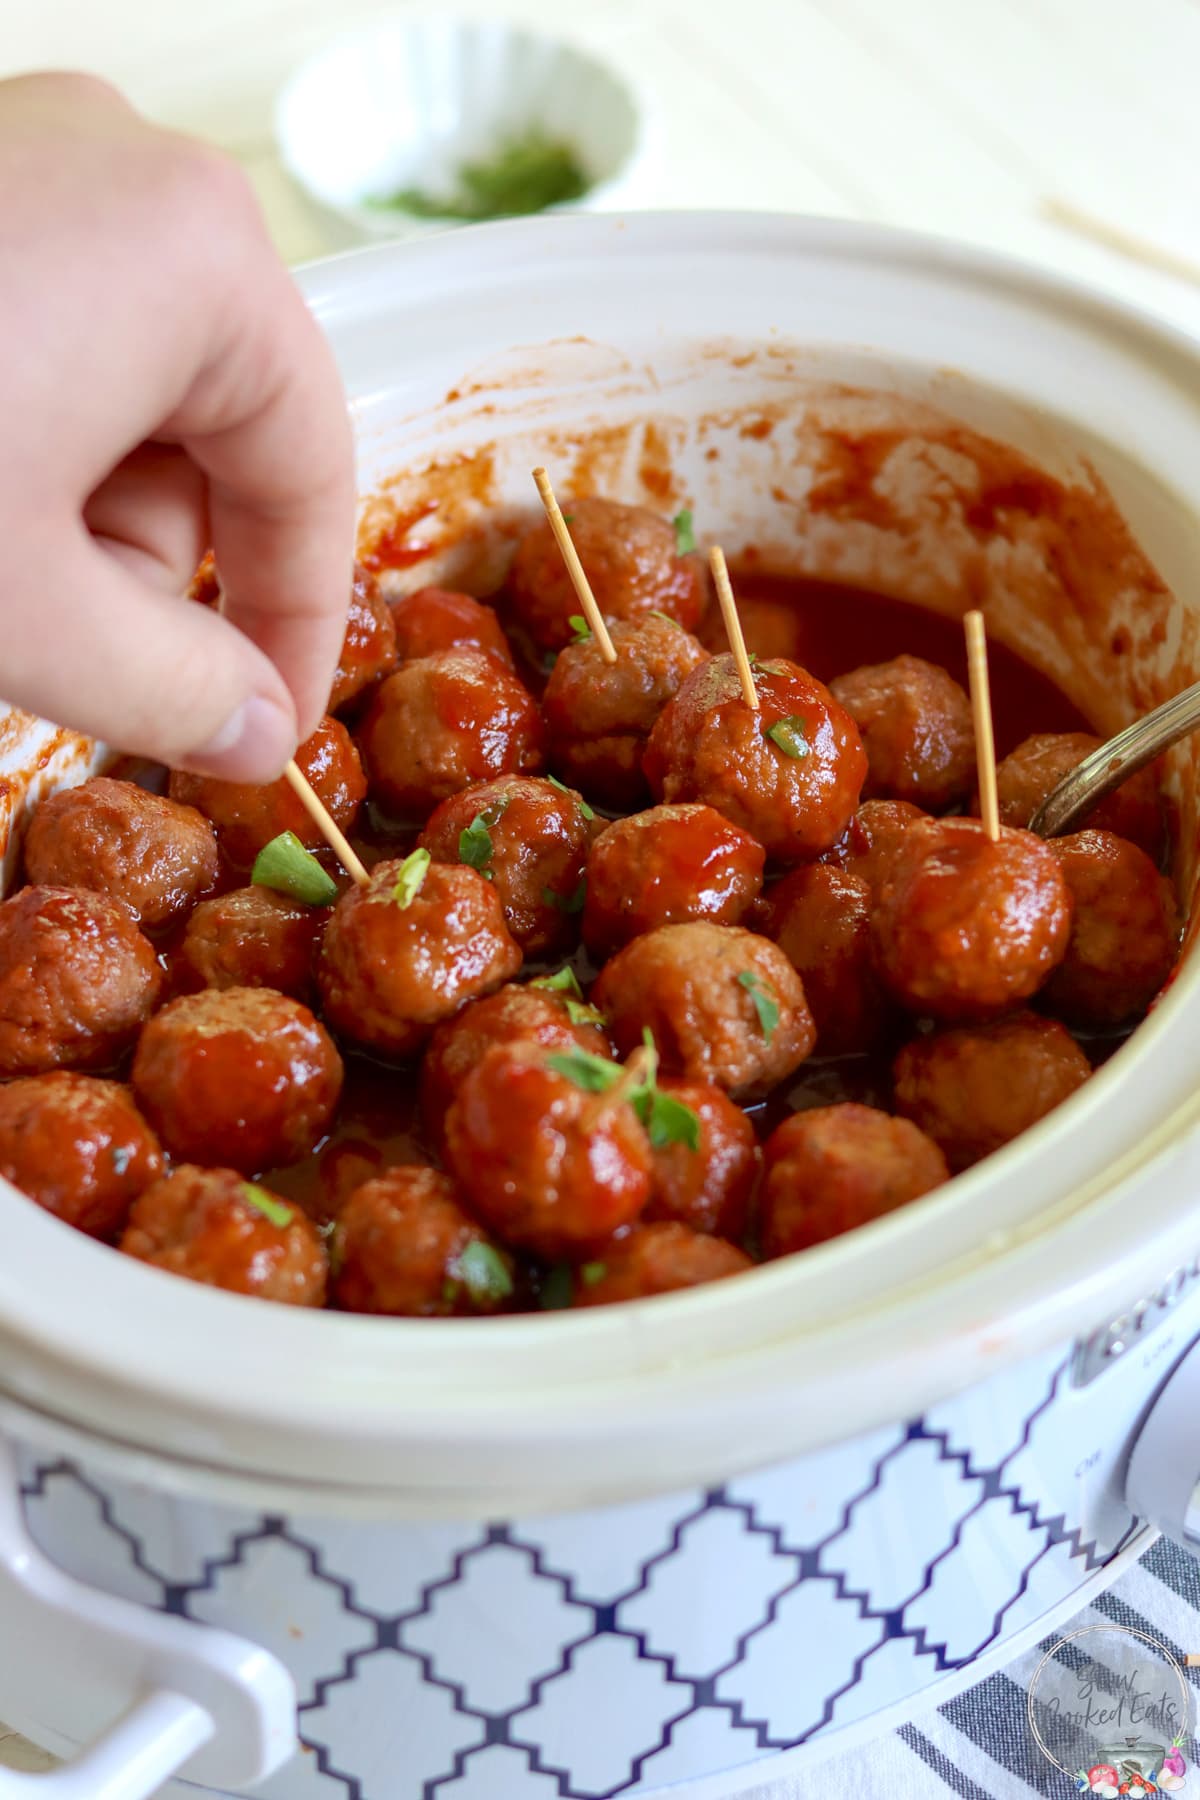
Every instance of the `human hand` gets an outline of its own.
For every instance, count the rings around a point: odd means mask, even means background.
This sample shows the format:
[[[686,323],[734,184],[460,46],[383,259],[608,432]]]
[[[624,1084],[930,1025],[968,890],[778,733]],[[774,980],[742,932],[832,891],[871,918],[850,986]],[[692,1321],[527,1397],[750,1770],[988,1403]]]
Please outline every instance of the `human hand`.
[[[0,692],[4,699],[124,749],[232,780],[270,781],[322,714],[342,641],[351,575],[354,499],[353,449],[345,402],[331,352],[272,248],[246,178],[217,151],[141,120],[111,88],[85,75],[39,75],[0,83],[0,333],[4,404],[0,435]],[[181,598],[192,571],[208,546],[215,550],[225,596],[221,614]]]

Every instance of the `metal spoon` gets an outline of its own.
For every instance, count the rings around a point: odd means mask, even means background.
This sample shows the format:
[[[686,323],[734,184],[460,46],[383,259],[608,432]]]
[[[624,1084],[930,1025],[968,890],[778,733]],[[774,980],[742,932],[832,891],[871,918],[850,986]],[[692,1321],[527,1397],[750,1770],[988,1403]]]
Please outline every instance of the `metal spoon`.
[[[1083,759],[1049,794],[1030,819],[1029,829],[1048,839],[1073,830],[1097,802],[1161,753],[1200,726],[1200,681],[1139,719]]]

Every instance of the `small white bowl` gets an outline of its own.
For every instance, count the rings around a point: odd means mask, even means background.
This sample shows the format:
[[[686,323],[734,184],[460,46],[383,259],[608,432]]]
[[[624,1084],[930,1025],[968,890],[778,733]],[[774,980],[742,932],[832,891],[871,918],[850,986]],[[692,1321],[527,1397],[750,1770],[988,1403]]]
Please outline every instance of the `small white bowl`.
[[[463,164],[485,159],[532,128],[573,146],[589,179],[588,191],[570,206],[602,209],[629,204],[645,149],[645,113],[629,82],[593,54],[557,39],[494,22],[399,16],[335,40],[300,65],[279,94],[274,115],[282,164],[311,198],[365,235],[386,238],[422,234],[462,222],[458,219],[414,217],[397,208],[369,203],[410,186],[437,194],[452,192]]]

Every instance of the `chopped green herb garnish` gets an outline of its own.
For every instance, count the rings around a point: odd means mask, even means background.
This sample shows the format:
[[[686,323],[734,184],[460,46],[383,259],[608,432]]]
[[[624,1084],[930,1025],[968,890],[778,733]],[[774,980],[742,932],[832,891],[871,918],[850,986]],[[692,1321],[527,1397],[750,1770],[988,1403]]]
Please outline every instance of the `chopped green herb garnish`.
[[[110,1153],[113,1170],[118,1177],[123,1176],[127,1171],[132,1161],[134,1153],[133,1149],[127,1145],[118,1146],[114,1145],[111,1149]]]
[[[261,1213],[274,1225],[279,1228],[285,1228],[293,1222],[294,1214],[293,1209],[259,1185],[249,1182],[242,1182],[243,1196],[246,1202]]]
[[[579,1048],[553,1053],[547,1057],[547,1066],[584,1091],[594,1093],[607,1092],[621,1079],[621,1067],[603,1057]]]
[[[582,912],[586,899],[587,885],[585,875],[570,895],[565,897],[556,893],[548,886],[543,887],[542,896],[543,902],[568,916],[572,916]]]
[[[401,863],[398,877],[394,885],[392,897],[399,907],[406,910],[410,906],[423,885],[432,860],[431,853],[424,849],[416,849]]]
[[[737,981],[749,994],[765,1039],[770,1042],[780,1017],[780,1009],[775,995],[763,982],[755,971],[747,970],[738,974]]]
[[[700,1150],[700,1119],[693,1109],[656,1086],[651,1094],[646,1127],[652,1148],[658,1150],[675,1143],[681,1143],[694,1153]]]
[[[265,845],[254,862],[251,875],[251,884],[263,886],[310,905],[329,905],[338,898],[337,884],[316,858],[304,846],[294,833],[285,831]]]
[[[679,621],[667,612],[657,609],[651,609],[648,616],[662,620],[679,631],[683,629]]]
[[[469,826],[460,832],[458,844],[459,861],[486,875],[494,852],[493,842],[488,829],[488,820],[482,812],[474,817]]]
[[[602,1261],[592,1261],[581,1265],[579,1272],[581,1279],[585,1287],[593,1287],[603,1280],[607,1273],[607,1265]]]
[[[809,744],[805,732],[805,721],[797,716],[791,716],[777,721],[765,729],[765,735],[788,756],[797,759],[806,756],[809,751]]]
[[[503,1300],[513,1293],[513,1282],[509,1267],[500,1252],[492,1245],[481,1240],[472,1240],[457,1258],[456,1273],[476,1304]]]
[[[591,628],[582,614],[569,615],[568,622],[574,634],[573,641],[579,643],[588,641],[592,635]]]
[[[676,547],[676,555],[682,556],[695,551],[697,546],[693,526],[693,515],[691,509],[685,508],[676,515],[672,522],[675,531]]]
[[[555,789],[575,799],[583,818],[589,822],[595,819],[594,809],[577,793],[568,787],[553,775],[549,775],[545,778]]]
[[[578,199],[588,190],[589,180],[578,153],[570,143],[535,127],[500,143],[490,157],[462,164],[450,193],[438,193],[410,186],[385,195],[367,197],[366,205],[404,211],[414,217],[476,221],[531,214]]]
[[[562,516],[564,524],[569,525],[574,522],[574,514],[563,514]]]
[[[561,1263],[549,1269],[540,1284],[540,1305],[542,1310],[563,1310],[571,1307],[573,1296],[572,1271],[569,1264]]]
[[[535,978],[528,984],[533,987],[557,993],[565,1007],[570,1021],[573,1025],[605,1025],[604,1015],[595,1007],[585,1001],[576,975],[570,965],[565,965],[553,975]]]

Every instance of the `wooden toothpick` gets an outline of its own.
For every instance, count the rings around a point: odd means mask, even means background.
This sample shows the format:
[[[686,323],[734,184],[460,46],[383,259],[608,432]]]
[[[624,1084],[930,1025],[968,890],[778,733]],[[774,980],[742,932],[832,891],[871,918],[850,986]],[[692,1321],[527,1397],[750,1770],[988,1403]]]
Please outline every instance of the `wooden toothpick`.
[[[532,473],[551,528],[588,625],[598,644],[604,661],[611,665],[617,661],[617,652],[595,599],[554,493],[546,468],[538,466]]]
[[[759,710],[759,700],[736,606],[724,553],[721,547],[714,545],[710,551],[710,563],[723,621],[741,683],[746,703],[751,710]]]
[[[1000,834],[996,777],[996,765],[984,617],[980,610],[972,610],[964,616],[967,650],[970,694],[972,706],[976,747],[977,773],[982,819],[989,838],[995,843]]]
[[[356,883],[361,886],[368,884],[370,879],[368,871],[294,759],[287,764],[284,773],[285,778],[330,847]]]

